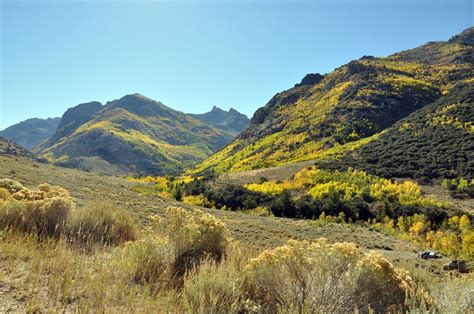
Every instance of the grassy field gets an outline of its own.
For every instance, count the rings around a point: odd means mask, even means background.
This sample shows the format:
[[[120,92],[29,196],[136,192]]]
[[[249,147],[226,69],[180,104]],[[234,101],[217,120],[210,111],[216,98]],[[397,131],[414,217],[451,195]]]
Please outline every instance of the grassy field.
[[[93,289],[85,284],[85,279],[78,274],[91,268],[87,276],[111,276],[102,280],[113,280],[114,276],[121,276],[115,272],[107,269],[108,259],[115,254],[114,249],[100,248],[92,253],[79,250],[67,250],[56,244],[49,247],[38,247],[33,240],[16,235],[10,237],[4,233],[0,237],[0,312],[33,310],[37,307],[41,309],[68,310],[74,309],[75,299],[70,300],[71,306],[63,308],[68,302],[55,300],[59,292],[70,288],[71,282],[58,281],[57,273],[67,274],[72,270],[71,278],[80,277],[77,281],[82,283],[81,289]],[[222,221],[229,231],[232,238],[239,241],[243,246],[257,252],[285,244],[289,240],[316,240],[322,237],[327,238],[329,242],[353,242],[366,252],[372,250],[380,253],[396,265],[409,269],[424,269],[425,280],[432,282],[450,282],[460,275],[443,272],[441,266],[450,259],[446,258],[430,261],[418,259],[416,252],[421,249],[408,242],[360,225],[255,216],[243,213],[201,208],[206,212],[210,213]],[[32,188],[42,183],[60,186],[68,190],[77,203],[79,209],[100,201],[107,201],[128,212],[139,220],[142,229],[150,224],[148,216],[158,214],[166,218],[166,209],[170,206],[192,207],[171,199],[150,195],[139,194],[131,189],[135,184],[125,179],[58,167],[35,162],[25,158],[0,157],[0,178],[10,178],[18,181],[28,188]],[[267,172],[250,173],[245,179],[263,176],[281,175],[280,169],[272,169]],[[165,298],[149,300],[145,303],[151,306],[159,305],[166,311],[169,295]],[[308,165],[298,164],[286,171],[286,176]],[[56,254],[60,254],[61,261],[68,261],[69,266],[53,262]],[[112,311],[117,304],[110,304],[105,307]],[[135,295],[141,295],[142,299],[146,298],[144,293],[139,291]],[[100,304],[99,299],[89,304]],[[119,291],[113,293],[125,293]]]
[[[147,223],[147,217],[154,214],[163,214],[165,209],[169,206],[182,206],[190,208],[190,206],[176,201],[170,198],[164,198],[152,195],[140,194],[130,190],[135,184],[121,178],[110,176],[103,176],[96,173],[87,173],[73,169],[63,168],[35,162],[28,159],[4,157],[0,157],[0,177],[14,179],[29,187],[44,183],[54,184],[66,188],[76,200],[80,208],[91,202],[108,200],[137,216],[143,223]],[[369,249],[385,246],[390,242],[397,249],[410,255],[415,249],[408,244],[377,232],[372,232],[362,227],[353,226],[349,228],[342,225],[329,223],[322,226],[318,226],[308,221],[271,217],[264,217],[254,216],[242,213],[202,208],[224,221],[234,238],[246,244],[261,248],[275,247],[285,242],[289,239],[317,239],[323,236],[334,242],[341,241],[351,241]]]

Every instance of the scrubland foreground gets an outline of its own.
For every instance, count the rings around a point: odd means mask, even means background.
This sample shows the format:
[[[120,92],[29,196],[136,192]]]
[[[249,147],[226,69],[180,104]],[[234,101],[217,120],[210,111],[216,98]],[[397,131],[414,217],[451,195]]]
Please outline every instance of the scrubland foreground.
[[[473,310],[472,290],[474,286],[474,277],[470,274],[437,275],[407,259],[403,261],[404,254],[412,254],[409,244],[374,231],[362,230],[367,228],[324,222],[296,221],[271,217],[261,217],[228,212],[212,211],[217,214],[224,213],[222,220],[209,213],[194,207],[167,206],[143,218],[143,212],[126,210],[110,202],[91,202],[79,206],[67,190],[52,184],[43,184],[27,188],[17,181],[3,178],[0,182],[0,311],[60,311],[155,312],[160,311],[183,312],[276,312],[429,311],[466,313]],[[270,244],[248,245],[244,238],[254,236],[259,232],[245,234],[239,233],[248,218],[263,220],[262,225],[279,225],[283,229],[294,229],[301,238],[285,241],[280,234],[269,240]],[[391,247],[377,252],[368,250],[354,243],[334,241],[334,233],[347,232],[340,234],[348,240],[367,236],[369,241],[377,238]],[[70,174],[69,181],[87,178],[91,181],[119,179],[103,177],[98,178],[70,170],[56,168],[55,172]],[[48,165],[37,165],[28,172],[31,180],[38,180],[32,175]],[[320,238],[319,229],[332,240]],[[162,199],[163,203],[177,204],[170,200]],[[20,177],[27,172],[18,169]],[[61,180],[57,174],[50,177]],[[290,239],[292,230],[287,230]],[[386,252],[386,257],[378,252]]]

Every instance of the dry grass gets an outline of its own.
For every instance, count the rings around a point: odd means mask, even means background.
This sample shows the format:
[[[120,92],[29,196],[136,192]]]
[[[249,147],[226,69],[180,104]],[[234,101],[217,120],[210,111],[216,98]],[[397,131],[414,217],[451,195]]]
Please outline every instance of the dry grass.
[[[141,253],[142,258],[135,260],[127,257],[130,246],[138,242],[113,246],[93,246],[91,250],[84,250],[81,246],[69,245],[67,239],[48,239],[38,242],[37,235],[10,231],[0,230],[0,312],[24,312],[35,309],[51,312],[67,311],[144,312],[189,312],[193,309],[206,308],[207,304],[214,304],[231,313],[236,305],[227,306],[226,296],[240,290],[240,284],[230,288],[224,283],[239,277],[249,258],[254,257],[256,253],[248,254],[245,250],[240,254],[228,246],[219,263],[205,260],[200,267],[194,267],[187,273],[181,290],[171,289],[158,289],[146,280],[137,280],[141,275],[135,276],[137,268],[142,270],[143,261],[155,259],[155,278],[160,278],[159,264],[162,260],[159,254],[169,255],[158,247]],[[328,222],[318,225],[304,221],[247,215],[206,209],[221,220],[229,230],[231,236],[240,241],[245,248],[252,247],[260,250],[277,247],[285,243],[288,239],[315,240],[323,236],[330,238],[331,242],[351,241],[356,243],[364,249],[377,249],[393,261],[401,259],[413,265],[416,258],[413,246],[406,242],[361,226],[336,224]],[[134,213],[141,218],[140,228],[145,229],[149,225],[147,216],[158,213],[163,221],[167,220],[166,207],[178,204],[172,200],[145,195],[141,197],[129,190],[125,180],[40,164],[33,166],[31,161],[1,158],[0,172],[4,176],[14,169],[22,182],[37,184],[47,180],[51,183],[59,184],[70,189],[79,205],[77,210],[83,209],[87,203],[98,199],[115,201],[115,206]],[[441,309],[449,309],[451,301],[454,310],[445,312],[470,312],[457,310],[455,303],[459,300],[468,300],[472,310],[472,296],[466,274],[458,280],[435,273],[426,273],[426,282],[436,283],[434,278],[445,278],[445,284],[439,285],[439,290],[457,287],[458,291],[445,298],[440,294]],[[244,295],[243,306],[240,301],[238,307],[252,311],[259,308]],[[438,261],[416,260],[423,268],[431,264],[438,270],[445,259]],[[239,256],[243,257],[239,267],[228,265]],[[207,296],[200,293],[204,285],[211,291]],[[166,238],[166,234],[159,234],[160,241]],[[193,279],[197,274],[203,277]],[[390,250],[380,249],[387,246]],[[433,289],[433,296],[438,296]]]
[[[138,232],[138,223],[135,218],[125,211],[118,208],[111,203],[103,202],[98,203],[91,203],[85,208],[75,211],[68,223],[68,235],[74,242],[91,243],[99,243],[109,245],[116,245],[124,242],[136,240]]]
[[[257,251],[242,247],[238,242],[234,242],[229,246],[224,258],[219,264],[211,260],[207,260],[198,268],[193,269],[187,274],[183,288],[180,294],[179,302],[184,312],[203,313],[235,313],[245,310],[249,310],[244,289],[242,273],[250,258],[257,256]]]
[[[132,243],[127,243],[124,253],[124,258],[127,262],[130,275],[135,283],[148,284],[153,286],[153,290],[156,291],[170,286],[169,272],[172,261],[172,253],[170,245],[166,239],[161,238],[154,236],[156,237],[148,237]]]
[[[172,295],[171,291],[165,295],[157,294],[150,294],[150,287],[146,285],[138,285],[133,283],[130,278],[127,264],[123,259],[123,248],[109,247],[96,247],[93,252],[86,253],[81,249],[77,249],[69,246],[66,240],[47,240],[39,242],[35,235],[27,235],[23,233],[0,231],[0,286],[7,287],[5,295],[0,292],[0,312],[23,312],[36,310],[42,312],[76,312],[126,312],[166,310],[170,304],[168,300]]]
[[[314,242],[290,242],[285,246],[259,254],[234,242],[228,244],[220,261],[207,257],[187,272],[180,287],[170,284],[174,254],[168,238],[157,235],[117,246],[95,246],[93,250],[85,251],[76,246],[70,246],[66,239],[48,239],[38,242],[37,235],[13,231],[0,231],[0,287],[8,287],[7,294],[0,293],[0,311],[32,311],[157,312],[229,313],[277,311],[282,312],[294,311],[313,312],[333,309],[352,312],[355,305],[362,310],[370,308],[384,311],[394,304],[399,304],[398,310],[402,310],[406,291],[412,291],[417,287],[412,280],[379,255],[365,253],[351,244],[337,244],[331,245],[324,241]],[[450,305],[466,310],[472,303],[469,292],[473,280],[459,282],[448,287],[456,288],[452,294],[442,290],[434,290],[439,298],[438,309],[447,309]],[[415,310],[420,309],[418,300],[416,304]],[[21,303],[14,303],[18,299],[22,299]]]

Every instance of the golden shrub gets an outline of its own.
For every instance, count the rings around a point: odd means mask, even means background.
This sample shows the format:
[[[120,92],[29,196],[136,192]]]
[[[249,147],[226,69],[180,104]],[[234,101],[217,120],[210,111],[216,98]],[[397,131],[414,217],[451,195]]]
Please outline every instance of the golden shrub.
[[[29,201],[20,201],[16,199],[10,199],[3,203],[0,209],[0,227],[14,229],[26,232],[35,233],[39,235],[48,235],[52,236],[61,234],[66,225],[69,214],[75,208],[75,204],[69,199],[58,197],[48,199]]]
[[[4,179],[0,179],[0,188],[3,188],[9,191],[10,194],[12,194],[26,188],[22,185],[22,184],[16,181],[6,178]]]
[[[55,197],[72,198],[67,190],[61,187],[57,186],[53,186],[46,183],[45,183],[38,185],[39,190],[45,193],[45,197],[48,198]]]
[[[186,272],[196,266],[205,258],[218,261],[222,258],[229,240],[229,233],[224,224],[218,219],[212,215],[197,209],[192,210],[188,210],[178,207],[168,207],[166,211],[166,216],[155,224],[155,231],[159,234],[167,238],[173,250],[174,258],[172,269],[173,276],[179,284]]]
[[[3,198],[7,199],[0,204],[0,227],[13,229],[42,235],[57,236],[62,233],[67,224],[67,220],[70,214],[75,208],[75,204],[67,191],[59,187],[50,186],[51,190],[60,191],[56,193],[48,193],[42,190],[42,184],[39,190],[31,190],[26,188],[18,182],[10,179],[0,179],[0,185],[3,190]],[[4,192],[7,191],[11,197]]]
[[[268,194],[273,195],[279,195],[283,193],[284,191],[283,185],[275,182],[265,182],[261,183],[256,183],[246,184],[244,187],[249,190],[252,191],[260,193]]]
[[[37,191],[25,189],[23,189],[15,193],[11,196],[15,199],[21,201],[27,201],[44,200],[46,197],[45,193],[41,191]]]
[[[255,259],[250,260],[244,271],[244,286],[251,300],[260,306],[266,311],[331,312],[352,312],[356,309],[367,311],[369,307],[378,311],[383,311],[394,305],[403,305],[406,289],[410,289],[411,283],[408,277],[402,274],[381,256],[373,254],[366,254],[351,243],[343,243],[329,244],[326,240],[322,239],[316,242],[298,241],[291,240],[285,245],[272,250],[265,251]]]
[[[211,207],[212,204],[209,201],[205,196],[201,194],[202,195],[189,195],[183,196],[182,201],[183,203],[196,206]]]
[[[10,193],[7,189],[3,188],[0,188],[0,200],[5,200],[9,198],[10,198],[11,194]]]

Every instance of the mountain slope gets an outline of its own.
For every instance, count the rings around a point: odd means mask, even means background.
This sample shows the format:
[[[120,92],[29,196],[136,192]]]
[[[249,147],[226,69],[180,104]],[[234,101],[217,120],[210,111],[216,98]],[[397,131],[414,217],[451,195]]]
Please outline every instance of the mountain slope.
[[[102,104],[99,102],[91,102],[87,103],[84,103],[68,109],[62,116],[58,125],[57,129],[51,137],[47,142],[39,146],[37,150],[41,150],[42,148],[50,146],[56,143],[61,139],[73,133],[79,126],[93,118],[96,113],[102,109]]]
[[[339,168],[355,167],[383,177],[411,177],[424,180],[441,177],[446,178],[462,177],[467,178],[474,178],[474,84],[459,84],[453,88],[449,94],[428,105],[396,123],[377,139],[355,151],[348,154],[338,163],[321,163],[320,167]]]
[[[12,142],[7,139],[0,137],[0,155],[11,156],[16,156],[20,157],[33,158],[35,157],[31,152],[16,144]]]
[[[60,118],[53,118],[43,119],[33,118],[21,122],[11,126],[7,128],[0,132],[0,136],[10,140],[24,147],[24,148],[31,149],[41,143],[48,139],[55,131],[60,121]]]
[[[326,75],[311,74],[306,76],[301,83],[290,89],[277,94],[263,107],[257,110],[251,120],[249,128],[240,134],[235,141],[197,166],[192,172],[211,170],[219,172],[231,172],[261,168],[305,160],[340,160],[345,154],[377,140],[385,130],[412,113],[434,102],[443,96],[454,92],[453,88],[458,83],[471,84],[474,77],[472,62],[472,46],[471,42],[474,31],[472,28],[446,42],[429,43],[420,47],[383,58],[365,57],[347,64]]]
[[[137,94],[132,94],[110,102],[103,106],[98,103],[83,104],[68,110],[63,117],[57,131],[48,142],[37,148],[38,152],[51,161],[63,165],[90,170],[97,170],[114,173],[151,173],[156,174],[175,173],[200,161],[226,144],[232,139],[231,135],[221,130],[208,126],[204,123],[190,116],[167,107],[161,103]]]
[[[213,126],[220,129],[224,130],[232,134],[236,135],[244,130],[248,127],[250,121],[246,115],[240,113],[232,108],[228,110],[230,111],[225,111],[215,106],[214,105],[211,111],[203,114],[189,114],[199,120],[209,123]]]

